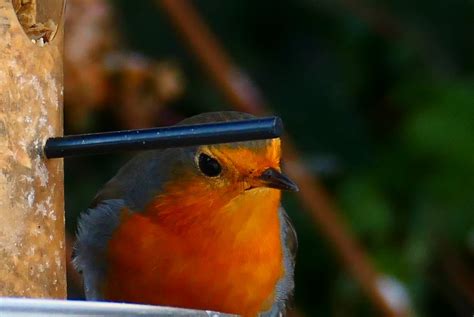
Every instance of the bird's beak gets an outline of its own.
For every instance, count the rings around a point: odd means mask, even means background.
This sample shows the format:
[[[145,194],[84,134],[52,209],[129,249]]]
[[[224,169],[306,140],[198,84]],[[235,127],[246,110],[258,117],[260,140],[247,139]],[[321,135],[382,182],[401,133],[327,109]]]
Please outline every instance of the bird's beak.
[[[260,186],[264,186],[266,187],[297,192],[299,190],[297,185],[285,175],[274,168],[268,168],[261,174],[259,178]]]

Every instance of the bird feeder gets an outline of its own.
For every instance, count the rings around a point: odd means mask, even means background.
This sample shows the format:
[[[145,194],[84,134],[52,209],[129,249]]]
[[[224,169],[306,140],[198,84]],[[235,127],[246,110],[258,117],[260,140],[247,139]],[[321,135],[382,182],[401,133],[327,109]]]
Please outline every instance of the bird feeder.
[[[63,160],[47,161],[42,154],[42,146],[46,138],[63,134],[63,82],[62,59],[63,28],[61,17],[63,10],[63,2],[59,0],[39,1],[29,0],[0,0],[0,218],[0,296],[66,298],[64,224]]]
[[[69,316],[73,315],[90,316],[225,316],[214,312],[131,304],[75,301],[66,301],[66,268],[64,210],[63,157],[121,151],[242,141],[279,137],[282,132],[281,119],[274,117],[223,123],[214,123],[63,137],[63,24],[64,2],[60,0],[0,0],[0,218],[0,305],[0,316]]]

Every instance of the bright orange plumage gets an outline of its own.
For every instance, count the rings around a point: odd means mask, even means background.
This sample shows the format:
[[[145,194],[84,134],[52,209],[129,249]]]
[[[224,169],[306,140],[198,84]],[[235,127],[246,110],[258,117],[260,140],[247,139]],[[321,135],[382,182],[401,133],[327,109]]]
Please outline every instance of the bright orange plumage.
[[[150,198],[139,213],[134,210],[139,204],[130,198],[130,202],[115,207],[119,219],[113,229],[101,255],[105,262],[100,280],[93,283],[103,298],[109,300],[213,310],[251,316],[269,310],[290,291],[293,268],[288,266],[290,256],[283,240],[288,237],[289,228],[280,208],[280,191],[270,187],[293,186],[279,171],[280,151],[279,139],[252,144],[203,146],[193,151],[192,157],[186,152],[178,153],[173,157],[177,162],[171,169],[166,179],[156,191],[145,191]],[[120,196],[123,189],[112,181],[110,191]],[[142,191],[137,191],[134,196],[143,197]],[[152,181],[143,178],[142,185]],[[140,186],[140,178],[133,186]],[[191,157],[194,162],[187,161],[186,157]],[[111,196],[106,186],[106,195]],[[86,218],[83,223],[92,222]]]

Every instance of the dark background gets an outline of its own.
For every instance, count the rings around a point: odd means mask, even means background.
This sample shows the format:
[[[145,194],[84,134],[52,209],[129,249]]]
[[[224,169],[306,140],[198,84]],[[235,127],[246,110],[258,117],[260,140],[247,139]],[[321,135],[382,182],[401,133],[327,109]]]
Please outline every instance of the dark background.
[[[302,153],[302,159],[313,174],[321,179],[338,206],[351,231],[361,243],[378,271],[389,276],[395,299],[408,300],[417,316],[472,316],[474,310],[474,2],[466,0],[436,1],[305,0],[283,1],[222,1],[200,0],[193,2],[236,64],[246,71],[263,93],[274,111],[283,119],[287,130]],[[66,26],[65,103],[67,133],[92,132],[170,124],[200,112],[232,109],[172,27],[163,11],[152,1],[96,1],[70,1]],[[339,262],[331,243],[324,238],[292,194],[285,194],[284,201],[299,234],[300,246],[297,262],[295,306],[300,316],[375,316],[379,314],[359,286]],[[73,234],[77,215],[85,210],[100,186],[110,178],[129,156],[125,154],[71,159],[65,160],[66,203],[68,230]],[[176,86],[171,98],[156,93],[153,78],[169,80]],[[72,39],[76,28],[90,29],[103,41],[94,45],[86,34],[83,40]],[[117,52],[124,55],[123,68],[111,70],[110,61]],[[75,21],[71,16],[85,11],[94,23]],[[84,50],[87,57],[83,60],[69,58],[68,53]],[[130,121],[131,114],[141,109],[146,113]],[[126,94],[124,87],[136,87],[138,93]],[[139,75],[157,66],[160,72]],[[72,285],[71,297],[81,296]]]

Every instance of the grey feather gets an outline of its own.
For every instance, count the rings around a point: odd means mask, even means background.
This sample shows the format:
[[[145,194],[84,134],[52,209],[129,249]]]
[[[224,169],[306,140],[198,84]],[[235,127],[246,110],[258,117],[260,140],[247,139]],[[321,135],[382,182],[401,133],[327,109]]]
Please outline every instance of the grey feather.
[[[120,213],[125,204],[122,199],[114,199],[112,200],[105,200],[95,207],[82,214],[80,218],[76,243],[74,247],[74,252],[76,255],[72,261],[77,271],[81,272],[83,275],[85,294],[87,300],[102,300],[103,298],[101,291],[102,282],[105,277],[106,271],[105,251],[108,243],[113,233],[119,224],[120,217]]]
[[[94,207],[102,201],[112,199],[123,199],[129,208],[136,211],[142,210],[144,206],[161,188],[163,181],[167,176],[166,169],[161,168],[168,165],[168,161],[172,161],[171,157],[176,157],[176,153],[180,149],[168,149],[166,150],[157,150],[144,152],[137,155],[121,168],[118,172],[97,194],[92,203],[91,207]]]

